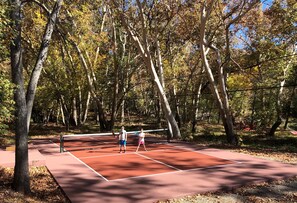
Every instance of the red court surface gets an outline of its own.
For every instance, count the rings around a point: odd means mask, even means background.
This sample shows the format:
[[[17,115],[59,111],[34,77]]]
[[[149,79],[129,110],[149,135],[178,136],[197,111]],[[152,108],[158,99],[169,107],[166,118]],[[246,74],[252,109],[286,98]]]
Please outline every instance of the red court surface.
[[[137,147],[130,144],[126,154],[118,154],[118,146],[106,146],[102,151],[98,148],[60,153],[58,145],[49,141],[36,141],[34,144],[46,158],[46,165],[62,189],[72,202],[85,202],[89,203],[96,202],[119,202],[123,203],[138,202],[153,202],[195,194],[235,188],[243,185],[290,177],[297,176],[297,165],[291,165],[269,160],[257,158],[248,155],[215,149],[205,148],[199,148],[183,143],[178,143],[167,145],[151,145],[149,152],[144,152],[142,148],[140,153],[133,152]]]
[[[102,157],[97,157],[93,158],[83,159],[84,162],[93,169],[104,177],[106,181],[109,180],[113,180],[126,178],[138,176],[142,176],[161,173],[171,172],[176,170],[169,167],[140,156],[136,154],[123,154],[119,156],[107,157],[108,156]]]
[[[147,142],[146,146],[149,151],[138,151],[138,153],[135,153],[136,145],[132,138],[128,140],[132,143],[128,143],[126,153],[119,153],[119,147],[113,136],[95,136],[89,138],[85,137],[66,140],[65,139],[64,148],[66,150],[95,172],[106,181],[143,176],[165,173],[187,170],[193,170],[202,168],[213,167],[226,164],[233,164],[234,162],[228,160],[206,155],[184,148],[162,143],[153,143]],[[142,145],[140,149],[142,150]]]
[[[151,151],[135,153],[129,152],[130,150],[125,153],[119,154],[117,149],[111,147],[100,149],[96,148],[95,150],[78,151],[70,152],[92,169],[98,173],[98,175],[103,177],[106,181],[126,178],[138,176],[143,176],[185,170],[193,170],[195,169],[209,167],[226,164],[231,164],[235,162],[214,157],[177,147],[168,145],[158,145],[154,147],[155,151]],[[128,147],[134,151],[135,151],[134,147]],[[150,145],[150,149],[152,149],[152,145]]]

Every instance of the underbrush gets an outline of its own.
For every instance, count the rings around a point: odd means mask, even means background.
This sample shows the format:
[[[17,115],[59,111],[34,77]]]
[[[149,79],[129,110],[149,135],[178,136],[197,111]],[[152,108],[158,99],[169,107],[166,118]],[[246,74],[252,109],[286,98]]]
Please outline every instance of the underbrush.
[[[221,125],[209,124],[201,124],[198,128],[196,133],[192,133],[187,129],[182,129],[183,140],[189,142],[202,145],[224,149],[234,149],[247,148],[255,150],[264,150],[274,152],[280,152],[297,153],[297,136],[290,133],[290,131],[279,130],[274,137],[270,137],[264,134],[255,131],[237,130],[236,132],[239,136],[241,141],[240,146],[235,146],[228,144],[224,130],[224,129]]]

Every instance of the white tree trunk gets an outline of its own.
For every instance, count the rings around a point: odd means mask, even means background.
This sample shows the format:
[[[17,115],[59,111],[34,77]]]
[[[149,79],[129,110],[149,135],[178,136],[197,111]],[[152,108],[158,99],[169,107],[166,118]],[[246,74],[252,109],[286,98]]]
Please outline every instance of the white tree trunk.
[[[82,120],[82,124],[84,124],[86,121],[88,113],[90,101],[91,95],[89,91],[88,90],[87,97],[85,104],[85,108],[83,112]]]
[[[137,4],[139,9],[139,13],[141,20],[141,33],[137,33],[139,34],[138,36],[130,26],[127,18],[124,13],[119,10],[119,14],[122,21],[123,25],[137,47],[139,52],[142,57],[142,58],[152,77],[153,77],[154,83],[160,96],[162,104],[163,104],[165,116],[166,118],[169,122],[172,128],[173,137],[176,138],[180,138],[181,136],[177,123],[172,112],[166,96],[165,92],[157,74],[154,63],[153,63],[149,48],[149,46],[147,34],[147,29],[144,15],[143,11],[142,4],[139,0],[137,0]],[[118,4],[119,3],[114,0],[112,0],[113,5],[117,8],[118,8]],[[140,39],[141,36],[141,41]]]
[[[171,126],[172,130],[173,137],[176,138],[180,138],[181,136],[177,123],[172,112],[166,96],[166,94],[160,81],[150,54],[148,41],[147,34],[147,29],[143,12],[143,9],[139,0],[137,0],[137,2],[139,9],[141,20],[141,31],[142,33],[140,35],[142,40],[140,41],[139,37],[134,32],[129,25],[123,13],[120,13],[122,21],[122,22],[128,33],[137,47],[140,54],[154,81],[154,83],[156,87],[161,99],[162,105],[164,108],[165,117],[169,122]],[[115,5],[117,5],[114,0],[113,1]]]
[[[159,78],[162,86],[165,92],[165,86],[164,75],[162,59],[160,48],[160,44],[158,39],[156,39],[157,58],[158,65],[159,71]],[[172,128],[170,123],[168,119],[167,121],[168,128],[170,136],[171,137],[173,137]],[[163,105],[163,103],[161,103],[162,109],[164,109]],[[166,110],[162,110],[164,111]]]
[[[223,123],[227,137],[228,142],[234,144],[238,144],[238,140],[235,134],[233,124],[231,113],[229,108],[228,97],[226,91],[226,86],[224,80],[224,76],[219,53],[217,49],[213,45],[212,47],[215,51],[217,55],[217,60],[219,64],[218,69],[219,67],[219,81],[218,81],[221,92],[221,95],[214,79],[212,71],[207,58],[207,54],[210,48],[207,48],[208,44],[205,33],[206,31],[206,24],[209,16],[211,12],[213,6],[216,0],[211,0],[207,8],[206,2],[202,3],[201,8],[201,14],[200,37],[200,46],[201,52],[200,50],[202,60],[208,79],[210,86],[211,91],[217,102],[219,110],[220,111]]]
[[[287,64],[286,67],[282,70],[283,72],[283,79],[280,83],[280,86],[279,91],[277,97],[276,105],[277,117],[275,122],[272,126],[269,133],[269,136],[274,136],[277,129],[281,124],[282,122],[281,113],[282,115],[282,98],[284,86],[286,81],[285,79],[287,74],[287,69],[288,71],[290,64],[291,66],[292,59],[290,59]]]

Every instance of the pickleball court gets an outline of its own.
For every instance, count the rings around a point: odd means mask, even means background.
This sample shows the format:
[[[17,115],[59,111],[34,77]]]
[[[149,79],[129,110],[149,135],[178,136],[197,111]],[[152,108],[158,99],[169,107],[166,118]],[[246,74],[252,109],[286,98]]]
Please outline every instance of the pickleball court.
[[[229,160],[207,155],[191,150],[185,148],[179,147],[163,142],[157,142],[151,137],[147,137],[146,146],[148,151],[145,151],[141,145],[140,150],[136,153],[137,144],[136,137],[130,136],[128,140],[127,149],[126,153],[119,153],[119,146],[118,146],[116,137],[109,135],[111,136],[85,136],[83,137],[75,136],[68,140],[64,140],[63,146],[65,151],[66,151],[79,160],[106,181],[111,181],[121,179],[125,179],[137,177],[151,176],[159,174],[169,173],[173,173],[181,171],[195,170],[205,168],[215,167],[219,165],[225,165],[232,164],[235,162]]]
[[[34,145],[46,159],[46,165],[48,169],[72,203],[84,202],[88,203],[109,202],[119,202],[123,203],[138,202],[153,202],[202,193],[221,190],[227,190],[249,184],[297,176],[297,166],[266,159],[258,158],[245,154],[200,146],[196,146],[190,143],[180,142],[168,143],[164,140],[151,137],[147,133],[146,144],[148,151],[144,151],[142,146],[137,154],[135,152],[137,145],[132,135],[128,137],[127,153],[119,153],[117,141],[113,136],[72,137],[71,141],[64,140],[62,149],[58,140],[35,140]]]

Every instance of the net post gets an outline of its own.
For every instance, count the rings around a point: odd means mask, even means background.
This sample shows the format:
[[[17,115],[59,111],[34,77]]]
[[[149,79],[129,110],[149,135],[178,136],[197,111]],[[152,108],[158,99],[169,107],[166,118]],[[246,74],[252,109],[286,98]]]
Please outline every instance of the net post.
[[[63,153],[64,151],[64,139],[62,133],[60,136],[60,153]]]
[[[169,127],[165,129],[165,131],[167,135],[167,136],[166,139],[167,137],[167,142],[170,143],[171,135],[171,133]]]

